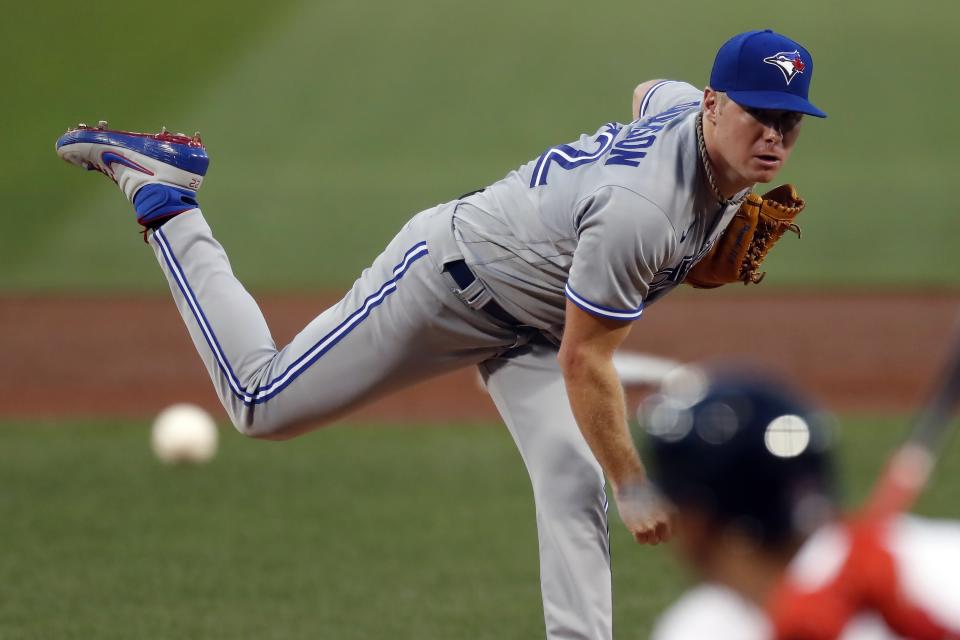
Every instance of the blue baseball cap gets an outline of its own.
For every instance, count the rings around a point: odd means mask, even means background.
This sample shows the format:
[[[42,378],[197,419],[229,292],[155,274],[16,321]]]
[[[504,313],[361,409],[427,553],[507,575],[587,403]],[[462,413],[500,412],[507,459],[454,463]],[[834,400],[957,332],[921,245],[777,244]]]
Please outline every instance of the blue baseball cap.
[[[768,29],[747,32],[736,35],[722,45],[717,54],[710,78],[710,88],[724,92],[739,105],[759,109],[772,109],[798,112],[823,118],[827,115],[807,100],[813,73],[813,61],[809,51],[791,39]]]

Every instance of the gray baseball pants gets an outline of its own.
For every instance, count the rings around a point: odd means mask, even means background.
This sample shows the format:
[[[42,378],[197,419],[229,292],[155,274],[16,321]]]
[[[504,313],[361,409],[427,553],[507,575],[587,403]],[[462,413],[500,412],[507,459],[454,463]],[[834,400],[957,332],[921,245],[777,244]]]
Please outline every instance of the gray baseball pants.
[[[462,257],[452,233],[453,202],[423,211],[410,220],[340,301],[310,322],[288,345],[278,350],[257,304],[233,274],[226,255],[198,209],[179,215],[148,236],[184,320],[231,421],[242,434],[263,438],[292,427],[319,426],[372,399],[436,375],[470,365],[478,365],[489,392],[520,450],[532,483],[536,507],[544,613],[548,639],[608,639],[612,637],[611,582],[605,493],[601,469],[584,441],[571,412],[554,346],[527,343],[530,337],[479,310],[490,294],[483,291],[461,291],[443,266]]]

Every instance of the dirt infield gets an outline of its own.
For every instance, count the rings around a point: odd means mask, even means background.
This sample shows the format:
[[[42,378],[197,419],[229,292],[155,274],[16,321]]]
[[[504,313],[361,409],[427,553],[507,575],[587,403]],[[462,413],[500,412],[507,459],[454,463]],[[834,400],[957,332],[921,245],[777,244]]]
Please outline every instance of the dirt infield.
[[[770,294],[723,290],[671,297],[650,308],[636,325],[627,348],[683,361],[734,357],[745,358],[790,375],[834,411],[907,412],[918,402],[936,374],[960,310],[960,294]],[[149,297],[0,297],[0,343],[3,353],[0,371],[0,418],[43,418],[113,416],[146,417],[172,402],[191,401],[224,414],[172,302],[165,296]],[[473,371],[463,371],[418,386],[378,402],[348,418],[405,421],[484,420],[497,417],[490,401],[477,385]],[[334,296],[300,297],[267,296],[259,298],[278,344],[284,344],[303,325],[333,300]]]

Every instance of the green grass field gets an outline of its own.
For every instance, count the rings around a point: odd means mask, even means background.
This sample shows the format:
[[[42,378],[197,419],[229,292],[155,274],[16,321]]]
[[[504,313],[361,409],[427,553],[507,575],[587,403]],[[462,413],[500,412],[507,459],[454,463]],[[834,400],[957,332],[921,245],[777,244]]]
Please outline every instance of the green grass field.
[[[334,428],[286,443],[257,442],[223,430],[221,452],[211,465],[195,468],[164,467],[149,453],[147,424],[112,423],[0,425],[0,520],[5,552],[0,555],[0,636],[6,640],[34,638],[338,638],[524,639],[542,636],[533,505],[524,469],[505,429],[481,427],[383,427]],[[665,549],[634,546],[617,520],[613,529],[617,638],[644,638],[657,612],[683,589],[685,578]],[[903,428],[899,420],[844,420],[840,433],[850,501],[860,500]],[[919,512],[955,516],[955,490],[947,480],[960,474],[960,450],[955,446],[944,459]]]
[[[1,114],[8,125],[0,167],[2,215],[0,290],[163,290],[152,256],[139,241],[126,204],[108,182],[64,165],[53,154],[54,139],[70,124],[104,118],[123,128],[203,130],[213,163],[200,200],[243,280],[255,289],[311,290],[347,285],[411,213],[497,179],[545,149],[610,120],[627,120],[632,86],[651,77],[676,77],[704,85],[713,55],[726,36],[748,28],[768,26],[793,34],[813,51],[817,68],[812,98],[830,114],[828,121],[809,121],[794,158],[782,177],[798,184],[809,201],[803,242],[785,242],[772,258],[769,286],[811,285],[849,287],[960,286],[955,257],[957,214],[951,187],[960,164],[950,142],[959,138],[954,103],[952,47],[960,6],[947,0],[932,0],[917,6],[892,0],[812,1],[786,6],[752,0],[724,5],[698,0],[671,7],[616,0],[604,3],[417,0],[400,4],[280,0],[258,4],[167,2],[162,5],[106,0],[93,6],[62,2],[22,3],[5,8],[0,39],[8,64]]]

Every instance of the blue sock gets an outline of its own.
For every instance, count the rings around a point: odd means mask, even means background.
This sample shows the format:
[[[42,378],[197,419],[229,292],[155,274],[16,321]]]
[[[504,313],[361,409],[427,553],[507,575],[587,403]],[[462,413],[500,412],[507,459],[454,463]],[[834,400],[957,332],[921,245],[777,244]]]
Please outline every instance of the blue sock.
[[[179,214],[199,206],[196,197],[196,192],[168,185],[154,183],[142,187],[136,194],[134,198],[134,204],[137,215],[137,221],[142,225],[149,228],[156,228],[160,226],[167,220]]]

